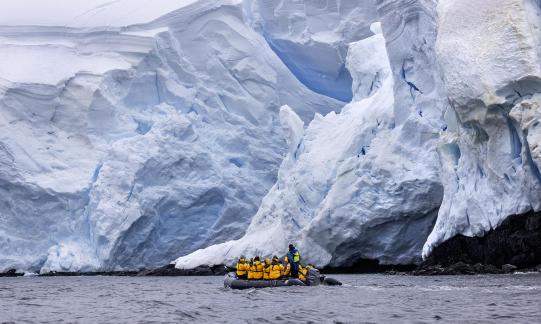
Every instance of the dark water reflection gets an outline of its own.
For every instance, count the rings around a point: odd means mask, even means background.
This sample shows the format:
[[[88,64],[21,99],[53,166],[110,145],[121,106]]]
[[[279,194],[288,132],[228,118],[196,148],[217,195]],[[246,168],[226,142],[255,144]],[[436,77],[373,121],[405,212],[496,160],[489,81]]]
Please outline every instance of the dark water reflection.
[[[164,323],[187,322],[275,323],[280,322],[303,323],[339,323],[428,323],[432,322],[445,323],[541,323],[541,274],[517,274],[511,275],[436,277],[391,276],[381,275],[334,275],[346,284],[341,287],[294,287],[236,291],[222,288],[223,277],[47,277],[0,278],[0,322],[55,323]]]

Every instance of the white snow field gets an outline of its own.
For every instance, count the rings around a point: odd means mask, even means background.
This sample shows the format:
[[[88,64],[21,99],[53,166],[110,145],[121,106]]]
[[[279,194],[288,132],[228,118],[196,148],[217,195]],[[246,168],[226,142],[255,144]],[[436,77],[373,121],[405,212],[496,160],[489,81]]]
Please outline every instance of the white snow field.
[[[67,1],[9,0],[0,2],[0,272],[13,268],[25,271],[83,271],[136,269],[174,262],[178,268],[227,263],[242,254],[267,256],[284,253],[290,241],[300,248],[306,261],[322,266],[348,266],[360,259],[376,259],[385,264],[419,263],[435,246],[457,234],[480,235],[500,224],[507,216],[541,208],[541,1],[537,0],[203,0],[116,0]]]
[[[1,4],[0,19],[2,25],[15,26],[52,26],[75,27],[123,27],[131,25],[150,22],[176,10],[196,2],[198,0],[154,0],[150,2],[146,0],[87,0],[83,1],[63,0],[46,1],[40,0],[19,0],[15,1],[5,1]],[[239,1],[230,0],[231,4]]]

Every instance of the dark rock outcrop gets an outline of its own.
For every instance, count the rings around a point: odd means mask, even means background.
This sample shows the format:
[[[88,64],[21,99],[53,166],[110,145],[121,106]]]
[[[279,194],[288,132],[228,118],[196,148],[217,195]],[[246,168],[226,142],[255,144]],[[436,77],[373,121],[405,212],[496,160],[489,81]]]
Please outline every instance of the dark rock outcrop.
[[[507,218],[500,226],[481,237],[469,237],[458,235],[436,247],[432,253],[418,269],[412,272],[417,275],[494,273],[508,273],[518,270],[527,270],[536,271],[536,266],[541,264],[541,213],[530,212],[520,215],[514,215]]]
[[[103,272],[97,271],[99,272],[51,272],[41,273],[40,276],[50,277],[57,276],[134,276],[139,272],[135,271],[117,271]]]
[[[518,269],[518,267],[514,265],[510,264],[504,264],[501,268],[504,273],[511,273]]]
[[[51,272],[40,274],[40,276],[206,276],[223,275],[229,271],[233,271],[233,269],[223,265],[219,265],[211,267],[207,266],[202,266],[192,269],[176,269],[173,264],[170,264],[159,268],[151,269],[145,269],[138,271],[122,271],[100,272]]]
[[[235,270],[224,265],[219,265],[210,267],[208,266],[202,266],[192,269],[177,269],[171,264],[155,269],[145,269],[138,271],[111,271],[107,272],[103,271],[93,272],[50,272],[38,274],[41,276],[49,277],[58,276],[207,276],[224,275],[228,272]],[[0,273],[0,277],[12,277],[23,276],[25,273],[18,273],[14,268],[4,273]]]
[[[462,275],[485,274],[500,274],[505,272],[503,270],[493,265],[487,265],[479,263],[474,264],[470,264],[463,262],[459,261],[459,262],[446,266],[438,265],[429,265],[423,264],[417,269],[412,272],[413,275]]]
[[[15,270],[17,269],[11,269],[3,273],[0,273],[0,277],[17,277],[25,275],[22,273],[19,273]]]
[[[144,270],[138,273],[137,276],[202,276],[225,275],[228,271],[232,271],[232,269],[224,265],[208,266],[199,266],[193,269],[179,269],[175,268],[173,264],[168,265],[155,269]]]
[[[388,265],[380,264],[378,260],[366,259],[360,259],[353,264],[349,266],[337,267],[326,267],[321,269],[321,273],[326,274],[347,274],[370,273],[399,273],[411,271],[417,267],[414,265]]]

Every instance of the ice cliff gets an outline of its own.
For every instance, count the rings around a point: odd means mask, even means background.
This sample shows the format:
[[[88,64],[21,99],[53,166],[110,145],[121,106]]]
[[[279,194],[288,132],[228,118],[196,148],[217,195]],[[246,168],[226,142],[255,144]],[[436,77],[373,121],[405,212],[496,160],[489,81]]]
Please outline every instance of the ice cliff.
[[[150,6],[144,1],[108,1],[83,2],[62,1],[53,6],[39,1],[3,2],[0,6],[0,189],[0,269],[85,271],[99,269],[129,269],[163,264],[179,255],[242,235],[264,195],[276,180],[276,172],[287,149],[278,116],[280,105],[291,104],[305,121],[309,121],[315,112],[326,113],[341,106],[340,102],[310,91],[287,68],[262,37],[245,22],[242,3],[235,1],[160,1]]]
[[[349,265],[362,258],[379,260],[384,263],[411,263],[419,261],[422,246],[432,227],[444,191],[438,177],[438,162],[435,148],[441,123],[431,122],[432,116],[440,116],[429,107],[424,118],[421,103],[432,100],[437,87],[427,83],[433,81],[429,76],[434,67],[427,61],[416,62],[413,57],[405,63],[401,57],[393,58],[387,50],[395,46],[408,53],[416,44],[408,40],[410,49],[405,48],[400,38],[396,44],[387,44],[379,22],[372,26],[372,36],[350,44],[346,64],[352,79],[353,100],[337,114],[317,115],[305,130],[290,108],[282,107],[280,116],[289,137],[290,149],[280,168],[277,182],[264,199],[245,236],[239,240],[217,245],[176,260],[177,267],[188,268],[201,264],[216,264],[229,261],[238,254],[268,254],[286,251],[288,242],[295,242],[303,252],[306,259],[319,265]],[[411,28],[432,31],[433,25],[426,15]],[[426,99],[420,101],[409,82],[415,82],[426,91]],[[382,15],[391,14],[394,9],[381,7]],[[433,53],[429,47],[423,54],[428,57]]]
[[[541,209],[541,183],[539,141],[541,109],[541,2],[532,0],[498,0],[489,2],[459,0],[441,2],[439,6],[439,33],[436,45],[438,61],[441,67],[450,107],[446,112],[447,132],[442,134],[439,151],[445,195],[435,227],[424,248],[423,255],[428,255],[434,246],[458,234],[478,236],[498,226],[507,216]]]
[[[353,79],[353,100],[338,113],[315,118],[304,131],[302,139],[290,136],[289,142],[299,142],[295,151],[290,150],[280,169],[278,181],[265,198],[245,237],[193,253],[174,261],[179,268],[227,262],[240,253],[257,254],[285,253],[287,242],[296,242],[304,252],[306,260],[321,265],[350,265],[360,259],[375,259],[382,263],[417,263],[440,243],[456,235],[479,236],[496,227],[509,215],[540,209],[538,141],[540,45],[540,1],[534,1],[418,1],[382,1],[373,2],[383,29],[383,37],[377,35],[349,45],[347,66]],[[302,133],[288,107],[282,107],[282,119],[286,130],[297,129],[294,134]],[[368,92],[362,87],[368,82],[371,86]]]
[[[416,263],[434,247],[457,234],[480,235],[497,226],[508,216],[541,209],[541,160],[539,120],[541,101],[541,2],[534,0],[467,1],[463,0],[328,0],[324,1],[272,0],[158,0],[149,5],[143,0],[56,1],[55,5],[37,0],[7,1],[0,4],[0,270],[82,271],[127,269],[161,265],[176,258],[177,267],[225,263],[244,253],[267,255],[284,252],[288,242],[296,242],[307,260],[322,265],[349,265],[360,259],[376,259],[383,263]]]

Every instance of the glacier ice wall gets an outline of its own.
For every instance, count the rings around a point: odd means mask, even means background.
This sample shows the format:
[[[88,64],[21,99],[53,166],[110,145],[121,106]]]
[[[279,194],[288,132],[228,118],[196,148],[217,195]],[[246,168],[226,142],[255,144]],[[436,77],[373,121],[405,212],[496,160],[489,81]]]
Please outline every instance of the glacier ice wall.
[[[442,181],[445,187],[445,195],[435,227],[424,248],[424,254],[428,255],[434,246],[458,234],[477,237],[498,226],[507,216],[541,209],[541,175],[539,171],[539,94],[541,90],[541,7],[539,1],[500,0],[488,2],[459,0],[455,1],[441,1],[438,10],[440,16],[437,55],[451,108],[445,113],[449,129],[442,136],[439,151],[442,167]]]
[[[276,180],[276,171],[286,150],[278,117],[279,107],[288,102],[304,120],[309,121],[315,112],[328,112],[339,107],[338,101],[314,93],[301,84],[270,48],[263,37],[251,29],[244,20],[242,4],[238,1],[160,2],[163,11],[144,11],[144,2],[136,1],[123,5],[136,7],[126,25],[104,25],[118,13],[118,2],[96,5],[96,21],[88,24],[77,18],[81,8],[63,11],[68,16],[43,21],[43,26],[0,26],[0,188],[0,270],[14,268],[37,271],[64,270],[129,269],[162,264],[178,255],[241,235],[263,196]]]
[[[476,236],[496,227],[508,216],[541,209],[539,154],[539,129],[541,49],[541,6],[539,1],[528,0],[468,1],[438,1],[379,0],[374,3],[385,41],[385,55],[381,55],[383,39],[377,49],[368,45],[381,35],[350,44],[346,64],[352,77],[353,100],[339,113],[316,118],[303,131],[288,107],[282,108],[282,121],[289,134],[290,152],[280,168],[278,181],[265,198],[245,237],[176,259],[177,268],[226,262],[239,253],[268,255],[285,251],[287,242],[296,242],[308,261],[321,265],[348,265],[360,259],[376,259],[383,263],[415,263],[427,256],[436,245],[458,234]],[[296,26],[296,17],[271,20],[274,35],[285,35],[279,26]],[[388,62],[389,68],[384,68],[377,62]]]
[[[508,215],[541,209],[540,141],[541,75],[541,3],[537,0],[439,0],[337,0],[315,1],[283,0],[156,0],[151,7],[143,0],[60,2],[55,7],[38,0],[19,0],[0,3],[0,271],[11,268],[37,271],[131,269],[162,264],[180,255],[177,267],[224,263],[243,253],[267,255],[284,252],[290,240],[298,244],[307,260],[322,265],[348,265],[360,259],[376,259],[383,263],[417,263],[441,242],[457,234],[480,235],[500,224]]]
[[[438,101],[437,90],[428,76],[433,61],[410,59],[408,70],[413,81],[417,71],[421,76],[418,80],[420,88],[427,82],[427,99],[421,101],[410,91],[412,86],[403,77],[405,67],[402,60],[392,69],[393,58],[386,53],[389,47],[400,45],[387,42],[378,24],[372,24],[375,36],[350,44],[346,64],[353,78],[354,101],[343,108],[339,114],[330,113],[325,116],[317,116],[304,131],[290,107],[282,107],[280,116],[288,137],[290,151],[282,163],[277,182],[264,199],[245,236],[239,239],[200,250],[176,260],[176,267],[189,268],[202,264],[217,264],[230,261],[240,254],[260,254],[265,256],[286,251],[288,242],[295,242],[303,251],[305,260],[320,265],[349,265],[361,258],[377,259],[383,263],[411,263],[420,261],[422,246],[432,227],[443,195],[443,189],[439,180],[437,155],[435,145],[441,125],[436,109],[427,104],[427,117],[419,113],[424,106],[417,106],[417,102]],[[415,27],[430,29],[435,26],[421,19]],[[395,104],[397,95],[408,94],[399,105]],[[426,56],[431,57],[434,52],[427,48]],[[397,125],[397,115],[403,120]]]

